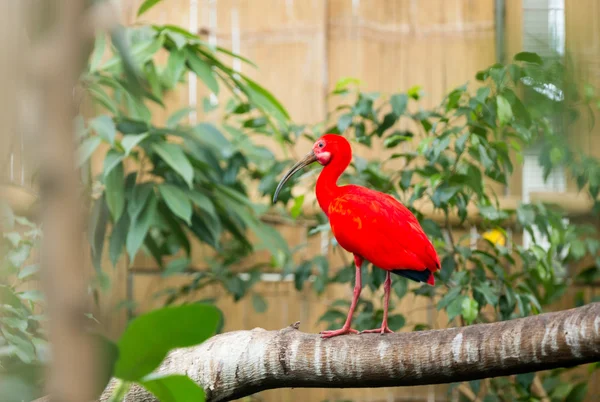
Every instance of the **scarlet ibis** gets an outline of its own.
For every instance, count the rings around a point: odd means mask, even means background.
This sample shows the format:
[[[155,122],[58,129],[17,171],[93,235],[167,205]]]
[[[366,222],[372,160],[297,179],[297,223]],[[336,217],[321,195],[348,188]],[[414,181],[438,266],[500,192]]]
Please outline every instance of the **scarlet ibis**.
[[[315,142],[310,152],[284,175],[276,189],[273,200],[275,203],[283,186],[294,174],[315,161],[324,166],[316,184],[316,196],[321,209],[328,216],[332,233],[340,246],[354,255],[356,277],[352,301],[345,323],[341,329],[321,332],[323,338],[359,332],[351,328],[352,317],[362,289],[361,276],[361,266],[365,260],[386,271],[386,278],[384,284],[384,312],[382,326],[376,329],[363,331],[363,333],[391,333],[388,324],[388,310],[391,287],[391,272],[418,282],[434,285],[434,272],[440,269],[440,263],[436,251],[415,216],[402,204],[390,195],[356,185],[337,186],[338,179],[351,162],[352,152],[349,142],[342,135],[326,134]]]

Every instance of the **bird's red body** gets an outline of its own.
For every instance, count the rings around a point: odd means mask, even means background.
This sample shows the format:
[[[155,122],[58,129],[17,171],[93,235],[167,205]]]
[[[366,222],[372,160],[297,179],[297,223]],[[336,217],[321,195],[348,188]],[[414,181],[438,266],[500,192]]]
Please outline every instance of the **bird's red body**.
[[[342,248],[369,261],[377,267],[389,271],[409,270],[434,272],[439,269],[439,261],[434,248],[424,232],[415,216],[403,205],[390,195],[355,185],[337,186],[337,180],[350,163],[351,157],[351,149],[349,144],[343,137],[335,135],[327,135],[323,137],[329,147],[334,148],[334,155],[324,167],[317,181],[316,195],[321,208],[329,218],[332,231],[337,241]],[[427,283],[434,285],[434,280],[432,274],[427,274]]]
[[[340,246],[346,250],[359,255],[379,268],[390,271],[401,270],[428,271],[433,272],[439,268],[439,262],[436,252],[415,217],[407,208],[392,197],[360,186],[348,185],[339,188],[339,195],[330,203],[327,213],[329,217],[332,231]],[[433,275],[429,274],[427,280],[429,284],[434,285]]]
[[[354,254],[357,272],[353,299],[347,321],[342,329],[334,331],[325,331],[322,336],[329,337],[357,331],[350,329],[351,320],[361,289],[360,270],[363,260],[367,260],[379,268],[386,270],[384,318],[381,328],[365,332],[391,332],[387,326],[387,312],[391,282],[390,273],[398,274],[417,281],[434,284],[433,273],[441,268],[436,251],[424,232],[415,216],[403,205],[390,195],[355,185],[338,186],[337,181],[352,159],[352,153],[350,145],[346,139],[338,135],[327,134],[315,142],[312,151],[285,176],[278,187],[275,197],[283,184],[293,174],[307,164],[317,161],[324,167],[317,181],[316,190],[317,199],[322,210],[328,216],[333,234],[341,247]]]

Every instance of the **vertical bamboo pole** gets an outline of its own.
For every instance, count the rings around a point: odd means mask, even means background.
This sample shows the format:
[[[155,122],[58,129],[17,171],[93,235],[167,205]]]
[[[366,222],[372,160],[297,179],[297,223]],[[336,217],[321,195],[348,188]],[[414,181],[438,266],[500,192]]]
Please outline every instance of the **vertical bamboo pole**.
[[[42,246],[42,269],[49,319],[49,336],[51,343],[51,366],[48,372],[48,389],[52,400],[64,402],[79,402],[93,400],[94,362],[91,340],[85,333],[85,313],[90,311],[86,292],[87,276],[84,268],[82,210],[79,202],[77,173],[75,169],[74,140],[74,119],[76,112],[73,93],[87,55],[83,54],[84,46],[84,0],[51,0],[43,6],[39,3],[28,9],[30,13],[42,13],[48,27],[46,32],[36,40],[28,70],[39,91],[42,107],[37,117],[43,130],[39,138],[40,148],[38,152],[42,166],[40,174],[40,189],[44,235]]]

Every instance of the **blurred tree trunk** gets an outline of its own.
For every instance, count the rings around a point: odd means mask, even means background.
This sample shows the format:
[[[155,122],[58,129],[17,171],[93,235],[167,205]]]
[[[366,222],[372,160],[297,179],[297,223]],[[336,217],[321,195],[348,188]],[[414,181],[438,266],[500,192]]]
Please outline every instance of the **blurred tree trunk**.
[[[298,323],[278,331],[268,331],[261,329],[231,332],[215,336],[199,346],[173,351],[164,361],[159,372],[187,374],[205,389],[208,401],[216,402],[232,400],[267,389],[297,387],[353,388],[420,385],[455,382],[523,373],[600,361],[600,302],[579,308],[490,324],[481,324],[451,329],[380,335],[376,334],[342,336],[324,340],[318,334],[308,334],[298,331]],[[155,401],[154,397],[139,387],[133,387],[125,400],[131,402]],[[110,393],[110,385],[101,400],[106,402]]]
[[[74,119],[77,113],[73,92],[87,57],[84,47],[85,41],[90,39],[84,21],[86,0],[60,0],[32,1],[24,1],[21,26],[28,26],[29,49],[20,49],[26,57],[27,88],[35,88],[25,107],[39,130],[36,134],[37,147],[33,151],[40,164],[39,183],[42,225],[44,231],[41,253],[42,277],[47,304],[49,335],[51,346],[51,365],[48,371],[48,390],[52,400],[68,402],[90,401],[94,398],[95,361],[91,340],[85,333],[86,313],[90,312],[87,290],[88,278],[83,255],[83,214],[78,187],[78,175],[75,169],[75,146]]]

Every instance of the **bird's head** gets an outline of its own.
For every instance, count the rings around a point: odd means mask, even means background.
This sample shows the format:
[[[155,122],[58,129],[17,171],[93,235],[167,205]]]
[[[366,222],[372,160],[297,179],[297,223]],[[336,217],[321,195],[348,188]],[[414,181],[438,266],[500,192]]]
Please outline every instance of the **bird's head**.
[[[336,156],[343,156],[347,159],[351,158],[351,148],[349,143],[343,136],[334,134],[325,134],[314,143],[310,152],[287,171],[277,186],[273,199],[274,204],[276,202],[279,193],[287,181],[297,172],[303,168],[315,162],[325,166],[331,163]]]

